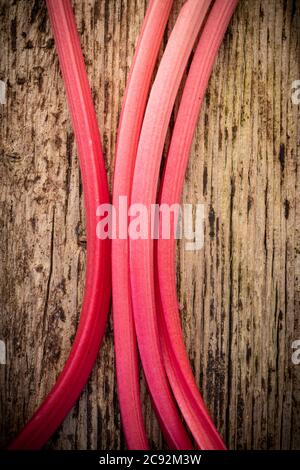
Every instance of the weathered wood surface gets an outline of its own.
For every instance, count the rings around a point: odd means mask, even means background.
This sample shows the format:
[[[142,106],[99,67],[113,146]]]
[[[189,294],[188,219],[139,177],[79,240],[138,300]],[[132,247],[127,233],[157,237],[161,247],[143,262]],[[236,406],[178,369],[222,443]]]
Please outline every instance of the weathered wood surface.
[[[291,83],[300,78],[300,2],[295,0],[241,0],[219,54],[202,111],[186,178],[184,201],[206,204],[205,248],[197,253],[186,252],[182,243],[178,251],[178,290],[187,345],[196,376],[215,421],[230,448],[300,448],[300,367],[291,362],[291,343],[300,337],[300,300],[299,107],[291,102]],[[83,202],[77,157],[63,87],[44,2],[37,0],[0,0],[1,54],[0,79],[7,83],[7,104],[1,106],[1,150],[0,173],[1,228],[0,339],[6,342],[8,364],[0,366],[0,433],[2,446],[10,439],[31,415],[53,384],[67,357],[79,317],[83,290],[86,251]],[[147,2],[140,0],[75,0],[74,7],[103,141],[110,183],[112,177],[117,124],[125,83]],[[110,320],[105,340],[91,379],[76,406],[49,444],[49,448],[124,448],[116,396],[112,324]],[[153,447],[163,447],[161,436],[142,380],[142,395],[148,431]],[[176,0],[168,27],[170,31],[183,0]]]

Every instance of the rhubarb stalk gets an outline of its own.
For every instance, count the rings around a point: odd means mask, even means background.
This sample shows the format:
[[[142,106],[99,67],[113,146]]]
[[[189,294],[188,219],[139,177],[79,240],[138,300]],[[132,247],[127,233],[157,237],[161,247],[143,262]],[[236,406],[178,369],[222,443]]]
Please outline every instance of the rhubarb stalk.
[[[208,413],[195,381],[186,351],[181,328],[176,290],[175,253],[174,227],[171,227],[170,234],[172,239],[164,239],[160,238],[157,242],[157,271],[161,309],[160,325],[163,332],[163,347],[165,364],[169,380],[174,394],[185,419],[199,447],[203,449],[224,449],[225,447]],[[237,0],[216,0],[203,31],[191,65],[181,101],[165,166],[159,202],[170,206],[180,203],[186,168],[199,113],[214,62],[228,25],[237,4]]]
[[[151,212],[151,205],[155,204],[160,164],[167,130],[173,106],[186,65],[195,41],[210,5],[210,0],[188,0],[182,8],[170,37],[159,67],[151,92],[145,114],[139,142],[134,172],[131,199],[132,204],[139,203],[146,207],[148,215],[148,237],[130,240],[130,270],[132,293],[132,305],[140,355],[146,378],[157,415],[170,448],[185,449],[191,448],[191,443],[184,428],[169,386],[165,371],[162,357],[155,303],[153,244],[150,234]]]
[[[87,259],[85,292],[79,326],[71,351],[64,368],[55,385],[29,422],[11,444],[9,449],[37,449],[42,447],[61,423],[77,400],[88,379],[96,359],[105,330],[110,298],[111,285],[110,252],[110,240],[99,240],[96,235],[96,210],[100,204],[109,202],[109,193],[99,131],[91,94],[86,73],[78,35],[71,5],[69,0],[47,0],[47,5],[52,27],[64,82],[78,151],[85,200],[87,239]]]
[[[126,203],[125,209],[130,202],[132,178],[140,133],[152,76],[166,24],[168,19],[173,0],[151,0],[146,15],[135,54],[125,94],[119,127],[114,174],[113,195],[113,204],[116,211],[116,228],[120,226],[122,206],[120,202],[122,197]],[[148,449],[148,444],[142,414],[140,395],[137,344],[132,311],[129,269],[129,242],[118,233],[112,244],[113,315],[118,393],[122,421],[127,447],[131,449]],[[128,225],[127,214],[126,210],[126,229]]]

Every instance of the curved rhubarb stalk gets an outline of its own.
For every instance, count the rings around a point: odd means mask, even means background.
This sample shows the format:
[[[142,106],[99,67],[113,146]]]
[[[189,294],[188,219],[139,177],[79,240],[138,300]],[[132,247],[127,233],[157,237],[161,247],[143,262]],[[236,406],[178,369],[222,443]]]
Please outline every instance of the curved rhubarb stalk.
[[[64,368],[55,385],[45,400],[25,427],[8,448],[13,449],[37,449],[42,447],[61,423],[77,400],[88,379],[96,359],[105,329],[110,300],[110,240],[99,240],[96,235],[96,210],[100,204],[109,202],[109,194],[99,131],[85,68],[78,35],[71,5],[69,0],[46,0],[52,26],[69,105],[79,158],[85,199],[87,238],[87,262],[85,291],[80,321],[72,349]]]
[[[173,0],[151,0],[146,15],[135,54],[125,94],[119,127],[114,174],[113,197],[113,205],[116,210],[116,227],[119,227],[119,221],[125,216],[125,226],[126,232],[128,225],[127,212],[119,215],[122,210],[121,198],[129,205],[131,193],[132,177],[142,123],[152,76],[166,24],[168,19]],[[129,241],[119,233],[112,243],[112,269],[114,336],[115,340],[116,367],[118,391],[121,415],[127,447],[131,449],[148,449],[148,444],[142,414],[140,395],[138,359],[136,339],[131,302],[131,296],[129,270]]]
[[[159,281],[159,291],[162,315],[160,325],[163,332],[163,347],[166,370],[173,392],[185,419],[199,447],[203,449],[225,449],[224,445],[208,413],[195,381],[186,351],[181,328],[176,291],[175,252],[174,227],[171,227],[170,233],[173,238],[168,240],[160,238],[157,242],[157,273]],[[180,203],[186,168],[199,113],[209,79],[217,53],[238,0],[216,0],[202,33],[189,73],[185,86],[176,121],[164,171],[163,181],[161,187],[160,204],[166,204],[170,206],[176,203]]]
[[[155,305],[153,243],[150,233],[151,229],[151,204],[155,204],[160,164],[169,121],[176,96],[189,56],[210,4],[210,0],[188,0],[181,10],[161,61],[151,92],[146,110],[139,143],[132,185],[131,204],[142,204],[147,210],[147,225],[148,233],[137,239],[130,238],[130,270],[132,293],[132,302],[139,349],[146,378],[157,415],[169,446],[179,449],[191,448],[191,443],[187,435],[180,418],[170,389],[163,364]]]

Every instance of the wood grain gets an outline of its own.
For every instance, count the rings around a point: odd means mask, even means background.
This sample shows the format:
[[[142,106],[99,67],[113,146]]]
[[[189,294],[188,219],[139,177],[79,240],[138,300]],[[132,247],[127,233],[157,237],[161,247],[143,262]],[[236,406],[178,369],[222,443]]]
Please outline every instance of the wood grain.
[[[296,0],[241,0],[219,53],[199,121],[185,183],[184,202],[205,204],[205,241],[203,250],[195,253],[185,251],[183,241],[178,248],[178,292],[187,347],[199,383],[212,416],[231,449],[300,449],[300,366],[292,364],[292,342],[300,338],[300,300],[299,107],[291,101],[292,82],[300,78],[300,2]],[[1,206],[0,233],[1,278],[0,283],[0,339],[6,342],[8,364],[0,366],[0,444],[5,445],[32,414],[54,382],[66,359],[78,324],[84,284],[86,245],[83,201],[77,157],[61,76],[44,2],[40,0],[0,0],[0,77],[7,85],[7,103],[0,106],[1,120],[0,202]],[[73,2],[103,142],[110,185],[112,179],[117,126],[125,84],[147,3],[142,0],[77,0]],[[116,449],[125,447],[120,422],[115,383],[112,323],[110,319],[105,340],[94,372],[79,401],[47,446],[54,449]],[[163,443],[141,373],[142,397],[148,434],[153,448],[163,448]],[[166,42],[183,0],[175,0],[165,38]]]

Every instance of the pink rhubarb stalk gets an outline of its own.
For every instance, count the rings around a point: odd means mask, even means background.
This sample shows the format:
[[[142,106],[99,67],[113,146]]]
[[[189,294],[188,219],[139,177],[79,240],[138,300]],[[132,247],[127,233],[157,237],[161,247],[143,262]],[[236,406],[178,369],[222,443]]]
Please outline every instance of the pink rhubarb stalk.
[[[173,0],[151,0],[147,12],[135,54],[124,99],[119,128],[114,174],[113,195],[113,204],[116,210],[116,226],[119,227],[121,206],[119,207],[120,197],[130,204],[132,178],[140,133],[153,72],[165,28],[169,15]],[[138,357],[135,331],[132,311],[129,269],[129,243],[127,238],[122,238],[120,233],[112,242],[113,313],[117,380],[119,401],[122,421],[128,449],[148,449],[148,444],[142,414],[140,395]],[[126,211],[126,230],[128,226],[127,215]]]
[[[188,449],[192,447],[180,417],[167,380],[162,357],[155,302],[153,243],[150,234],[151,206],[156,200],[159,169],[167,130],[173,106],[185,68],[195,41],[210,5],[210,0],[188,0],[182,8],[170,37],[156,76],[151,92],[146,110],[140,137],[133,179],[131,199],[132,204],[142,203],[148,212],[148,223],[149,233],[146,239],[130,239],[130,270],[132,293],[132,302],[139,349],[146,378],[157,415],[167,441],[171,448]]]
[[[160,321],[161,331],[163,331],[163,347],[165,364],[169,380],[174,394],[185,419],[199,447],[203,449],[225,449],[224,444],[215,427],[208,413],[195,381],[186,351],[181,328],[176,290],[175,253],[174,226],[170,231],[173,238],[168,240],[160,238],[157,242],[157,273],[159,281],[159,291],[162,315]],[[188,75],[180,105],[166,162],[160,196],[160,204],[173,204],[180,203],[186,168],[199,113],[214,62],[228,25],[237,4],[237,0],[216,0],[203,31]]]
[[[90,89],[86,73],[78,35],[71,5],[69,0],[46,0],[55,40],[72,120],[79,158],[85,199],[87,239],[87,259],[85,293],[79,325],[72,349],[64,368],[52,390],[27,424],[10,446],[10,449],[37,449],[42,447],[58,427],[74,405],[87,381],[96,359],[105,330],[110,300],[111,286],[111,279],[110,240],[99,240],[96,235],[96,209],[100,204],[109,202],[109,193],[99,131]]]

